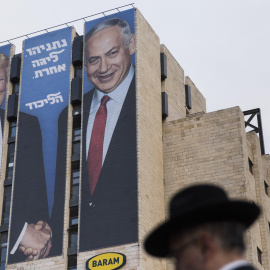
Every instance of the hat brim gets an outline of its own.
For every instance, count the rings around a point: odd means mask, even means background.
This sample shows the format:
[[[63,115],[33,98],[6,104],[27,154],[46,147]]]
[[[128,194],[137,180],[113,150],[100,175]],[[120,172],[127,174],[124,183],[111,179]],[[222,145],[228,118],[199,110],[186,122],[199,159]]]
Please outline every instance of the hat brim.
[[[234,200],[225,202],[206,205],[199,207],[188,212],[178,216],[170,219],[162,224],[152,231],[146,239],[144,245],[147,252],[152,255],[158,257],[167,257],[170,253],[169,249],[169,245],[168,241],[170,237],[172,232],[177,231],[181,231],[181,228],[186,228],[192,226],[192,227],[201,224],[208,222],[233,221],[241,223],[247,228],[256,220],[260,213],[260,208],[255,204],[243,201],[232,201]]]

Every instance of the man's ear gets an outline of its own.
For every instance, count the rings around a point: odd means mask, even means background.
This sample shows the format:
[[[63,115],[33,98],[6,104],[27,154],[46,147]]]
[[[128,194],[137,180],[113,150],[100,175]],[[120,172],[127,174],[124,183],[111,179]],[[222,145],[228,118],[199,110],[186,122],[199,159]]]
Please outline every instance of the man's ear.
[[[207,261],[213,257],[216,251],[216,247],[215,242],[213,238],[210,234],[206,233],[203,233],[200,237],[200,241],[199,241],[201,252],[204,257],[205,260]]]
[[[129,45],[129,52],[131,56],[135,51],[136,48],[135,43],[135,35],[133,34],[132,33]]]

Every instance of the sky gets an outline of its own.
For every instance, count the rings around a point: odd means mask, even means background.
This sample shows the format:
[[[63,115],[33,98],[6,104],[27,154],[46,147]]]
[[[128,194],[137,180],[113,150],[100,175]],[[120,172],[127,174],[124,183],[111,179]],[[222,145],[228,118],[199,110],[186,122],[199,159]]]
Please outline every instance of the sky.
[[[124,0],[116,0],[112,1],[104,0],[97,1],[77,0],[48,0],[44,1],[30,0],[1,0],[0,33],[0,42],[84,17],[133,3],[134,7],[138,8],[160,38],[160,43],[164,43],[184,70],[186,76],[190,77],[206,99],[208,112],[239,106],[243,111],[257,108],[261,108],[261,113],[266,154],[270,154],[270,76],[269,72],[270,54],[270,0],[168,0],[164,1],[158,0],[153,1],[141,0],[128,2]],[[68,24],[74,26],[79,34],[83,35],[83,21]],[[12,41],[16,46],[16,53],[20,53],[22,40]],[[1,42],[0,46],[6,44]]]

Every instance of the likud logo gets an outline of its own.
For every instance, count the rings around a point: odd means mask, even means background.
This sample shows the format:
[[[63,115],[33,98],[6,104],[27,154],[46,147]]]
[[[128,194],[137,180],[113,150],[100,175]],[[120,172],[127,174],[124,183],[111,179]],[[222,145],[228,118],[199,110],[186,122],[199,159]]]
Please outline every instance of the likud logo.
[[[89,270],[113,270],[118,269],[125,265],[126,261],[126,257],[124,254],[111,252],[112,253],[104,253],[93,257],[86,261],[86,269]]]

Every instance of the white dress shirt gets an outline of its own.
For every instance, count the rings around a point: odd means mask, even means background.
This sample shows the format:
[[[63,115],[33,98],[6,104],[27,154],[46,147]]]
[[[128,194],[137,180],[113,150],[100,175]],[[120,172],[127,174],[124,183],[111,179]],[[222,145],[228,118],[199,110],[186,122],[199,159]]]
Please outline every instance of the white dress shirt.
[[[97,89],[94,90],[93,98],[91,104],[90,112],[88,120],[87,130],[86,137],[86,161],[88,158],[88,153],[91,136],[94,122],[96,114],[99,108],[101,103],[101,99],[102,99],[104,95],[108,95],[110,98],[106,104],[107,110],[107,117],[104,137],[103,148],[102,165],[103,165],[110,143],[113,133],[121,111],[124,102],[129,88],[135,72],[133,65],[131,65],[130,69],[128,74],[121,84],[114,90],[110,93],[106,94],[102,92]]]

